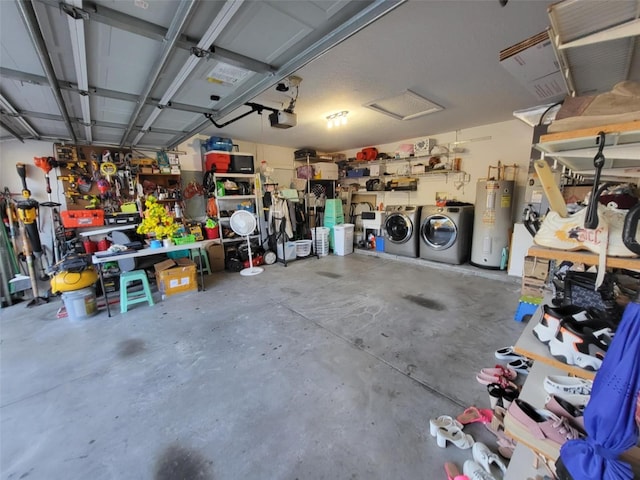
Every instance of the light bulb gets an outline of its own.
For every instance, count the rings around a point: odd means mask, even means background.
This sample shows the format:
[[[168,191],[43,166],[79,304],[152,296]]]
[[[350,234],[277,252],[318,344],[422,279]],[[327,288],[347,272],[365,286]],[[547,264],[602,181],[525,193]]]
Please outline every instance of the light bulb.
[[[346,125],[347,123],[347,118],[346,116],[342,116],[342,117],[341,121],[342,125]]]
[[[327,126],[330,130],[333,126],[333,121],[330,119],[329,118],[327,125]]]

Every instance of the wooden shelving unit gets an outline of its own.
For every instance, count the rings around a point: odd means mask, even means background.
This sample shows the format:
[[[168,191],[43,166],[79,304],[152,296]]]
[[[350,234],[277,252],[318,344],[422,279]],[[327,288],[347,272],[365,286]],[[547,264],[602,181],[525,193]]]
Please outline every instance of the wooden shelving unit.
[[[533,246],[528,249],[528,255],[540,258],[561,261],[570,261],[574,263],[583,263],[587,265],[598,265],[599,258],[598,255],[587,251],[576,251],[558,250],[545,247]],[[612,257],[608,256],[606,260],[606,267],[613,268],[621,268],[631,270],[640,270],[640,258],[636,257]]]

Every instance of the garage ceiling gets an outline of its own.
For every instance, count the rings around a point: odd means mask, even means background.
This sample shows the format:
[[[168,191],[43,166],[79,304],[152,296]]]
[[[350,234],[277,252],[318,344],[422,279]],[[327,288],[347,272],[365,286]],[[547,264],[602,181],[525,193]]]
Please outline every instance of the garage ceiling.
[[[498,63],[499,52],[549,27],[548,1],[511,0],[503,7],[496,1],[316,0],[274,1],[118,0],[5,0],[0,2],[0,136],[4,139],[38,139],[136,147],[172,148],[197,133],[296,148],[310,145],[323,151],[336,151],[451,131],[513,118],[512,111],[536,106],[540,102]],[[428,115],[410,115],[404,120],[367,107],[408,91],[444,109]],[[290,107],[297,115],[297,126],[287,129],[271,128],[267,114]],[[345,127],[327,129],[326,116],[346,109],[349,121]],[[637,78],[633,42],[621,78]],[[220,125],[251,111],[247,101],[265,107],[219,129],[207,117]],[[619,0],[621,4],[635,16],[638,9],[637,0]],[[293,74],[303,80],[299,83],[289,80]],[[582,59],[580,50],[569,61]],[[594,83],[581,82],[594,90]]]

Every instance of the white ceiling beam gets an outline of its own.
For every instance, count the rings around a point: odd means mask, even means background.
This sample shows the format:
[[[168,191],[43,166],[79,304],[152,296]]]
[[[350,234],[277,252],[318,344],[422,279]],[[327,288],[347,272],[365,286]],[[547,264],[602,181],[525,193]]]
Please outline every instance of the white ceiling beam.
[[[40,139],[40,135],[35,130],[22,116],[4,96],[0,93],[0,108],[6,112],[12,117],[35,139]]]
[[[164,41],[168,33],[168,28],[148,22],[95,3],[89,0],[84,0],[84,9],[75,8],[76,15],[95,23],[100,23],[111,27],[158,41]],[[215,52],[209,52],[209,58],[221,60],[236,66],[251,70],[260,73],[274,72],[276,68],[268,64],[232,51],[216,46]],[[182,33],[177,39],[176,48],[188,51],[197,46],[197,41]],[[56,9],[59,8],[59,0],[33,0]]]
[[[58,81],[57,80],[46,44],[33,6],[30,0],[18,0],[16,4],[21,17],[27,29],[29,35],[46,76],[51,90],[58,107],[63,117],[66,128],[71,140],[76,144],[76,136],[72,126],[65,102],[62,97]]]
[[[80,102],[85,135],[85,140],[89,143],[93,142],[91,126],[91,115],[90,102],[88,96],[88,70],[86,58],[86,45],[84,23],[83,18],[74,18],[70,15],[67,16],[75,70],[78,87],[81,93]],[[65,4],[78,8],[82,8],[82,0],[64,0]]]
[[[125,145],[135,124],[138,120],[141,112],[153,88],[155,87],[162,72],[166,66],[170,57],[173,52],[175,44],[187,21],[195,4],[195,0],[183,0],[180,3],[167,32],[167,36],[164,40],[162,51],[158,59],[155,63],[155,67],[150,73],[144,89],[139,96],[136,106],[132,114],[127,128],[120,142],[121,146]]]
[[[182,86],[196,67],[201,59],[192,53],[173,80],[161,98],[159,108],[154,109],[143,125],[143,131],[137,135],[132,143],[132,146],[137,144],[141,139],[145,131],[149,129],[162,112],[162,106],[167,105]],[[219,36],[241,6],[244,0],[230,0],[225,3],[197,45],[197,49],[208,50],[213,43]]]
[[[640,19],[635,19],[625,23],[612,27],[567,43],[560,43],[557,47],[561,50],[614,40],[629,37],[640,35]]]

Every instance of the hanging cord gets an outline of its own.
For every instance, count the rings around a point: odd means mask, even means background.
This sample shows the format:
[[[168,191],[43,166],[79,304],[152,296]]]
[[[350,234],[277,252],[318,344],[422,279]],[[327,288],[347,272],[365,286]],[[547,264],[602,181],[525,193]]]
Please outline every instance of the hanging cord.
[[[564,102],[564,100],[562,100],[555,103],[550,106],[544,111],[540,117],[538,124],[538,126],[541,126],[543,123],[543,121],[548,112],[558,105],[562,105]]]

